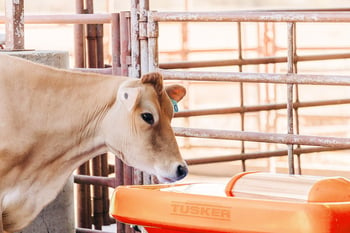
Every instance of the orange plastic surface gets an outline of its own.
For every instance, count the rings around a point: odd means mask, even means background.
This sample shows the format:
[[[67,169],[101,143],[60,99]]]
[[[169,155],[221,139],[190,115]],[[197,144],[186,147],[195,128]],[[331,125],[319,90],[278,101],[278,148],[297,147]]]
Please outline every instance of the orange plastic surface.
[[[149,186],[121,186],[117,188],[113,194],[110,211],[111,215],[119,221],[126,223],[145,226],[149,233],[201,232],[264,233],[341,233],[350,232],[350,202],[311,202],[307,203],[265,200],[231,197],[222,197],[160,191],[161,188],[170,187],[173,185],[153,185]]]
[[[336,178],[331,178],[323,179],[315,183],[309,193],[308,200],[310,202],[323,202],[327,201],[338,202],[350,202],[350,184],[349,180],[339,177],[334,177]]]

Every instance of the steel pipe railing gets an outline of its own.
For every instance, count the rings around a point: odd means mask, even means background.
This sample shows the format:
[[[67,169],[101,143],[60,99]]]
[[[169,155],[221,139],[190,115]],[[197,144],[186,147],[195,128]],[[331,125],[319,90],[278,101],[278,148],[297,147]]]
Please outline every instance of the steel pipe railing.
[[[226,155],[214,156],[203,158],[197,158],[187,159],[186,161],[188,165],[195,165],[212,163],[227,162],[243,160],[258,159],[276,157],[287,156],[288,154],[288,150],[278,150],[274,151],[258,152],[243,153],[230,155]],[[325,152],[332,151],[345,150],[350,149],[349,147],[340,148],[318,147],[310,147],[308,148],[295,148],[294,151],[297,154],[307,154],[319,152]]]
[[[191,128],[175,127],[174,131],[177,136],[216,139],[232,140],[262,142],[266,143],[289,144],[305,145],[314,146],[318,146],[336,148],[350,148],[350,138],[327,137],[313,136],[300,135],[290,134],[268,133],[253,132],[228,130],[222,130]]]
[[[232,59],[221,60],[205,61],[184,61],[176,62],[160,63],[158,68],[165,69],[178,69],[191,68],[214,67],[224,66],[243,65],[256,65],[278,63],[283,63],[287,62],[287,57],[276,56],[274,57],[252,58]],[[294,60],[297,62],[315,61],[328,60],[343,59],[350,58],[350,53],[341,53],[337,54],[313,55],[295,56]]]
[[[170,71],[162,69],[158,69],[157,71],[161,72],[164,78],[168,80],[176,80],[199,81],[210,81],[233,82],[242,82],[265,83],[294,84],[317,85],[350,85],[350,76],[342,75],[323,75],[301,74],[282,74],[260,73],[250,73],[228,72],[214,72],[192,71]]]
[[[56,14],[54,15],[25,15],[24,18],[24,23],[27,24],[101,24],[110,23],[112,18],[110,14]],[[0,23],[5,23],[6,21],[6,17],[2,16],[0,16]]]
[[[109,186],[107,187],[115,188],[116,186],[115,178],[113,177],[92,176],[88,175],[74,175],[74,183],[81,184],[96,185]]]
[[[174,114],[174,117],[180,117],[201,116],[206,115],[229,114],[255,112],[264,111],[277,110],[286,109],[287,105],[286,103],[278,103],[274,104],[266,104],[251,106],[230,107],[224,108],[205,109],[193,110],[183,110]],[[350,99],[337,99],[333,100],[312,101],[306,102],[296,102],[292,104],[294,109],[310,107],[315,107],[333,105],[350,104]]]
[[[150,12],[149,16],[150,20],[160,22],[229,22],[299,22],[313,22],[311,23],[320,22],[350,22],[350,14],[347,12],[338,12],[334,13],[326,12],[311,12],[269,11],[224,11],[220,12]]]

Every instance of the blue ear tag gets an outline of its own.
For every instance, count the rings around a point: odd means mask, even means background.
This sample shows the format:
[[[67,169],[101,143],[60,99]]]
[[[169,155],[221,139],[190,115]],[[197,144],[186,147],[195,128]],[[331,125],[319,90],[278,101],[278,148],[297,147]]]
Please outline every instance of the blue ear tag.
[[[177,103],[177,101],[174,101],[176,100],[170,98],[170,99],[172,103],[174,108],[174,112],[178,112],[179,111]]]

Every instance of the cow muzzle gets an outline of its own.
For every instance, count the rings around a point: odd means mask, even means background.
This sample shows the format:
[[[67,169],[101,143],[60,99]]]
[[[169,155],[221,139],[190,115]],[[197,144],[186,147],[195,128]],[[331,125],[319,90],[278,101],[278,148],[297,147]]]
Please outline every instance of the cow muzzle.
[[[186,177],[188,173],[188,168],[186,164],[178,164],[174,169],[175,171],[171,173],[175,175],[167,176],[161,175],[157,175],[158,180],[162,183],[170,183],[178,181]]]

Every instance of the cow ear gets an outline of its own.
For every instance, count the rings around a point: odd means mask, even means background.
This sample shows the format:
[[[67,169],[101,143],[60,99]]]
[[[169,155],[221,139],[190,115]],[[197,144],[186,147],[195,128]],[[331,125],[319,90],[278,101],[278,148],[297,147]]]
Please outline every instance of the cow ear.
[[[183,98],[186,94],[186,90],[182,85],[174,84],[165,87],[167,93],[169,97],[177,102],[178,102],[183,99]]]
[[[139,101],[140,92],[140,88],[138,87],[124,87],[119,90],[119,97],[121,101],[128,110],[129,111],[133,110]]]
[[[156,72],[152,73],[150,73],[146,74],[141,77],[141,82],[144,84],[151,84],[153,85],[155,90],[158,95],[162,95],[161,94],[163,90],[163,78],[161,74]]]

